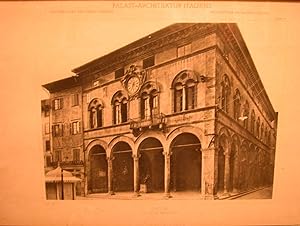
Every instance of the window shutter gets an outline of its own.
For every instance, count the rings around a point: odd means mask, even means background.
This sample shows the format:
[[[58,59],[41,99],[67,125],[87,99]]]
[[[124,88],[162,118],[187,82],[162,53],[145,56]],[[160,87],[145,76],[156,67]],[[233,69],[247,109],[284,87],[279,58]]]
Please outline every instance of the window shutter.
[[[81,127],[81,121],[79,121],[78,124],[78,132],[81,133],[81,129],[82,125]]]
[[[52,127],[52,136],[55,136],[55,129],[53,124]]]
[[[52,100],[52,109],[56,110],[55,107],[55,100],[56,99]]]

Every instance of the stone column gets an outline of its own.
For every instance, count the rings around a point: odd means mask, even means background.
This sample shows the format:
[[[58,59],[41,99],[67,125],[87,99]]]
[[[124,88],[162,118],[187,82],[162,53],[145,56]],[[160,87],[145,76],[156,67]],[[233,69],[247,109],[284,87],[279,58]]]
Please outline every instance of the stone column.
[[[113,171],[112,162],[114,158],[113,156],[109,156],[111,157],[107,157],[108,169],[108,193],[109,195],[113,195],[115,194],[113,188]]]
[[[172,170],[173,187],[173,191],[176,192],[177,189],[176,184],[177,177],[176,176],[177,172],[176,169],[177,171],[176,166],[176,160],[177,162],[176,157],[176,153],[173,153],[173,160],[172,165],[173,163],[172,167],[171,171]]]
[[[211,200],[213,199],[217,199],[216,192],[217,181],[216,176],[218,159],[216,155],[217,155],[218,150],[216,148],[212,147],[213,148],[201,149],[202,155],[202,159],[201,166],[202,164],[201,183],[201,195],[203,199],[207,199]]]
[[[170,198],[171,197],[170,192],[170,161],[171,153],[163,152],[165,161],[164,170],[164,182],[165,192],[165,196],[166,198]]]
[[[230,173],[230,157],[229,153],[225,153],[225,159],[224,174],[224,194],[228,194],[229,187]]]
[[[140,156],[139,154],[137,155],[133,154],[135,155],[132,155],[134,162],[133,160],[134,166],[134,196],[136,196],[136,197],[140,196],[140,192],[139,194],[140,189],[139,172],[139,160]]]

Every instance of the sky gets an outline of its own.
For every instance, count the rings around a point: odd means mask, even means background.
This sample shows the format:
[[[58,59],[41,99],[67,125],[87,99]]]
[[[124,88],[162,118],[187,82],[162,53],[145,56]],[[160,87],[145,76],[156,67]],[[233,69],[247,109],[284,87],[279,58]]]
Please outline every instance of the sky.
[[[44,204],[42,161],[41,138],[40,99],[47,98],[47,93],[40,85],[70,76],[75,68],[175,22],[233,22],[237,23],[275,110],[279,112],[278,134],[276,160],[275,195],[276,199],[271,203],[260,203],[257,207],[249,210],[256,213],[248,222],[256,223],[262,220],[274,223],[299,221],[300,206],[294,201],[300,199],[300,189],[298,160],[299,156],[298,131],[300,108],[298,102],[299,92],[299,35],[299,5],[294,3],[235,3],[209,2],[186,5],[180,1],[175,5],[145,6],[118,5],[114,2],[62,2],[0,2],[0,73],[1,117],[0,136],[2,157],[0,161],[0,177],[4,183],[0,189],[0,211],[0,223],[40,223],[46,220],[50,224],[56,221],[57,217],[51,218],[50,215],[55,213],[54,207],[64,212],[62,204]],[[82,213],[82,207],[66,204],[68,208],[73,208],[72,218],[60,219],[71,223],[80,217],[91,223]],[[203,215],[218,208],[209,203],[205,210],[202,204],[188,203],[202,211]],[[240,206],[230,205],[220,216],[219,220],[224,218],[230,209],[239,210]],[[151,219],[156,207],[162,209],[151,202],[150,214],[141,219]],[[235,221],[241,224],[246,217],[246,212],[239,214]],[[86,213],[93,216],[98,214],[89,206],[85,205]],[[175,207],[165,206],[175,213],[181,212]],[[133,207],[126,208],[122,202],[118,208],[125,208],[127,213]],[[163,222],[167,222],[168,214],[160,216]],[[189,211],[188,216],[193,217],[194,211]],[[269,217],[264,217],[259,213],[263,211]],[[107,212],[97,204],[103,214]],[[36,215],[34,209],[41,209]],[[179,216],[177,223],[181,222]]]

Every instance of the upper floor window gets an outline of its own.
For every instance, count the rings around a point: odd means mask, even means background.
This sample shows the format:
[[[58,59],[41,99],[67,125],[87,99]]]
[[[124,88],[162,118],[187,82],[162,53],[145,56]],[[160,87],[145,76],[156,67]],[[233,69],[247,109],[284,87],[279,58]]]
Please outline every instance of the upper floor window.
[[[238,89],[236,89],[234,97],[234,112],[233,110],[234,115],[234,119],[238,120],[241,115],[240,115],[241,99],[240,93]]]
[[[143,69],[145,69],[154,65],[155,64],[155,60],[154,56],[152,56],[143,60]]]
[[[54,99],[52,103],[53,107],[54,110],[58,110],[63,108],[63,98],[56,98],[58,99]]]
[[[102,119],[103,104],[97,99],[93,99],[90,103],[88,108],[89,116],[89,124],[90,128],[98,128],[103,126]]]
[[[51,164],[51,156],[46,156],[46,166],[50,166]]]
[[[64,130],[63,132],[64,127],[62,123],[57,123],[59,124],[54,124],[52,127],[52,133],[54,137],[64,136],[63,135]]]
[[[255,114],[254,110],[252,110],[251,115],[250,130],[254,135],[255,129]]]
[[[49,134],[50,132],[50,123],[45,123],[45,134]]]
[[[127,121],[128,119],[128,101],[126,96],[120,91],[119,91],[113,96],[112,100],[113,112],[113,123],[115,124],[119,124]]]
[[[259,139],[260,135],[260,117],[258,117],[256,124],[257,124],[256,127],[256,135]]]
[[[268,131],[267,144],[270,145],[271,145],[271,130]]]
[[[124,76],[124,68],[121,68],[115,71],[115,79],[116,79],[120,78]]]
[[[193,72],[184,71],[176,76],[172,84],[174,100],[174,112],[179,112],[185,110],[190,110],[195,108],[196,106],[197,89],[196,88],[197,83],[197,79]]]
[[[79,161],[80,159],[80,149],[73,149],[73,161]]]
[[[50,115],[50,109],[46,109],[44,112],[44,116],[47,117]]]
[[[81,127],[80,122],[81,121],[74,121],[76,122],[72,122],[71,125],[71,133],[72,135],[76,135],[76,134],[80,133],[81,128],[79,127]]]
[[[223,77],[223,81],[221,83],[221,109],[228,113],[229,98],[230,92],[230,82],[228,76],[225,74]]]
[[[181,46],[177,48],[177,57],[179,57],[187,55],[191,53],[191,44],[186,44],[188,45]]]
[[[261,137],[260,137],[263,142],[264,138],[264,123],[262,123],[261,128]]]
[[[72,94],[71,98],[72,104],[72,106],[78,106],[79,104],[79,95],[77,92],[76,94]]]
[[[264,137],[266,143],[267,142],[268,136],[268,132],[267,125],[266,125]]]
[[[60,162],[62,159],[62,154],[61,150],[55,150],[54,155],[54,162]]]
[[[243,120],[244,128],[247,129],[248,129],[249,115],[249,104],[247,100],[244,105],[243,111],[243,115],[242,116],[244,119],[243,118],[244,122]]]
[[[141,118],[144,119],[151,118],[159,114],[159,88],[157,83],[152,82],[148,82],[141,88],[140,105],[140,110]]]
[[[45,143],[45,147],[46,151],[50,151],[51,149],[50,140],[46,140]]]

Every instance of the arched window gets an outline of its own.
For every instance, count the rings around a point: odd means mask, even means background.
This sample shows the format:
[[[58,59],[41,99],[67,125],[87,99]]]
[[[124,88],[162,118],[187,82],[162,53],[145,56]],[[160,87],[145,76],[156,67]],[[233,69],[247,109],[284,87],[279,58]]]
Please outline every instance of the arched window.
[[[270,147],[271,144],[271,130],[268,131],[267,143]]]
[[[159,87],[157,83],[153,82],[146,82],[141,89],[140,102],[140,114],[142,119],[148,119],[158,115],[159,113]]]
[[[89,124],[90,128],[98,128],[103,126],[102,119],[103,104],[97,99],[93,99],[90,103],[88,108],[89,116]]]
[[[264,141],[264,123],[262,123],[261,128],[261,140]]]
[[[197,89],[196,88],[197,82],[197,78],[193,72],[187,71],[183,71],[176,76],[172,84],[173,93],[174,97],[174,112],[181,112],[181,111],[194,109],[196,106],[196,99],[197,95],[196,93]]]
[[[240,93],[238,89],[236,89],[234,97],[234,119],[238,120],[241,115],[240,114],[240,110],[241,102],[240,104],[241,100]]]
[[[228,113],[229,96],[230,94],[230,82],[228,76],[225,74],[223,77],[223,81],[221,83],[221,109]]]
[[[120,91],[119,91],[113,96],[112,100],[113,118],[113,124],[118,124],[122,123],[127,122],[128,118],[128,101],[126,96]]]
[[[251,115],[250,132],[251,131],[254,135],[255,127],[255,114],[254,110],[252,110]]]
[[[256,131],[256,135],[259,139],[260,135],[260,118],[259,116],[257,120]]]
[[[243,125],[244,123],[244,128],[248,129],[249,115],[249,105],[248,101],[246,101],[243,108],[243,115],[242,115],[244,118]]]

